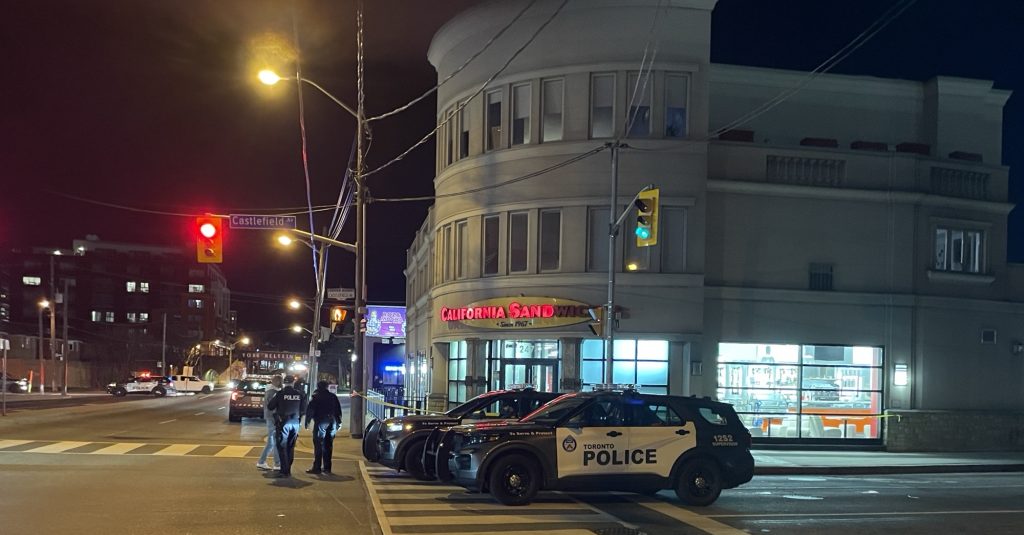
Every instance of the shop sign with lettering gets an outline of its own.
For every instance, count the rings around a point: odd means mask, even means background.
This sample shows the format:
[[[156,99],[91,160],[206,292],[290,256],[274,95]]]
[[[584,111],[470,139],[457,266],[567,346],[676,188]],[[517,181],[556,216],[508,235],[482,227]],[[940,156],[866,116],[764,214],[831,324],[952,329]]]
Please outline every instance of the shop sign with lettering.
[[[594,305],[566,299],[546,297],[515,297],[511,298],[495,298],[476,302],[460,307],[441,307],[438,314],[442,322],[457,322],[473,327],[500,329],[530,329],[566,326],[592,321],[589,311]]]

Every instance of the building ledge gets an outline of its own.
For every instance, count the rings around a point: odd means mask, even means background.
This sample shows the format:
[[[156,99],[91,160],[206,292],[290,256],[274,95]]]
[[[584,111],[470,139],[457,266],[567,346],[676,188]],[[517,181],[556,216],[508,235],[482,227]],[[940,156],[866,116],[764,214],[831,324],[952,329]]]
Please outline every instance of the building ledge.
[[[995,277],[991,275],[950,272],[944,271],[928,270],[927,275],[929,281],[943,283],[967,284],[986,285],[992,284],[995,280]]]

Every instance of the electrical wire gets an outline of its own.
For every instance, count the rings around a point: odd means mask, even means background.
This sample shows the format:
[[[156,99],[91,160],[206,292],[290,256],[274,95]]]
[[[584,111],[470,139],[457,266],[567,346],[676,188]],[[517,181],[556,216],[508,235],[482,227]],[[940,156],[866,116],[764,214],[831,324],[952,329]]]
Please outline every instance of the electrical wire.
[[[467,104],[486,89],[490,83],[504,71],[536,38],[554,19],[562,10],[569,0],[563,0],[553,12],[533,33],[525,43],[516,50],[500,68],[496,71],[471,95],[447,118],[439,123],[435,128],[406,150],[389,161],[368,172],[362,173],[363,180],[370,176],[379,172],[403,159],[415,149],[423,144],[438,132],[441,128],[445,127],[452,118],[456,117]]]
[[[474,60],[483,53],[498,39],[534,5],[537,0],[531,0],[523,9],[518,12],[514,18],[510,21],[485,43],[483,47],[467,59],[457,68],[446,77],[420,96],[406,104],[386,113],[364,119],[369,122],[380,120],[397,114],[408,109],[430,95],[434,93],[443,85],[463,70]]]
[[[308,146],[305,119],[304,99],[303,94],[299,36],[297,19],[293,9],[293,26],[296,56],[296,81],[299,111],[299,121],[301,141],[301,156],[305,181],[306,194],[309,224],[309,232],[315,233],[315,228],[313,216],[313,207],[311,197],[311,182],[308,161]],[[317,250],[318,245],[314,240],[310,240],[314,278],[319,281],[319,270]]]
[[[647,91],[647,87],[660,44],[660,39],[655,44],[653,53],[645,76],[644,69],[658,22],[662,1],[660,0],[654,11],[654,16],[646,39],[636,82],[628,104],[626,108],[627,112],[632,109],[639,91]],[[623,125],[624,129],[617,138],[618,139],[629,133],[639,113],[639,106],[633,112],[629,120]],[[641,80],[643,80],[643,87],[641,88]],[[651,110],[648,106],[648,114]]]

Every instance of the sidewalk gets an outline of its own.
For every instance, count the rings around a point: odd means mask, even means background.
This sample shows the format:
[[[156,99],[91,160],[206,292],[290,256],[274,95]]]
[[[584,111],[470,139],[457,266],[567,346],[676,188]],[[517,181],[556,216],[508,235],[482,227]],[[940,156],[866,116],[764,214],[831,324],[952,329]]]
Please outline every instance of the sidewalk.
[[[756,450],[752,451],[755,459],[755,475],[842,475],[942,473],[965,472],[1024,472],[1024,451],[1012,452],[948,452],[926,453],[898,453],[866,451]]]
[[[9,404],[14,403],[32,401],[44,401],[76,399],[95,397],[111,396],[105,390],[75,390],[69,391],[67,396],[63,396],[59,390],[55,392],[48,389],[45,394],[41,394],[36,391],[29,393],[6,393],[6,400]]]

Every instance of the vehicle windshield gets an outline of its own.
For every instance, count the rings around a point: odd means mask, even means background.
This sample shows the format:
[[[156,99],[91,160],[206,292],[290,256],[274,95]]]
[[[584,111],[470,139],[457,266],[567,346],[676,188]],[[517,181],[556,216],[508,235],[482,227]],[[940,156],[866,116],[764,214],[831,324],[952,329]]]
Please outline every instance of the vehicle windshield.
[[[575,394],[566,394],[546,404],[524,417],[520,422],[535,422],[553,424],[567,415],[588,401],[591,398],[579,397]]]
[[[488,392],[475,397],[468,401],[451,409],[444,414],[456,418],[461,418],[487,403],[495,394],[495,392]]]
[[[247,391],[263,392],[266,388],[268,382],[264,381],[240,380],[235,387],[236,390]]]

